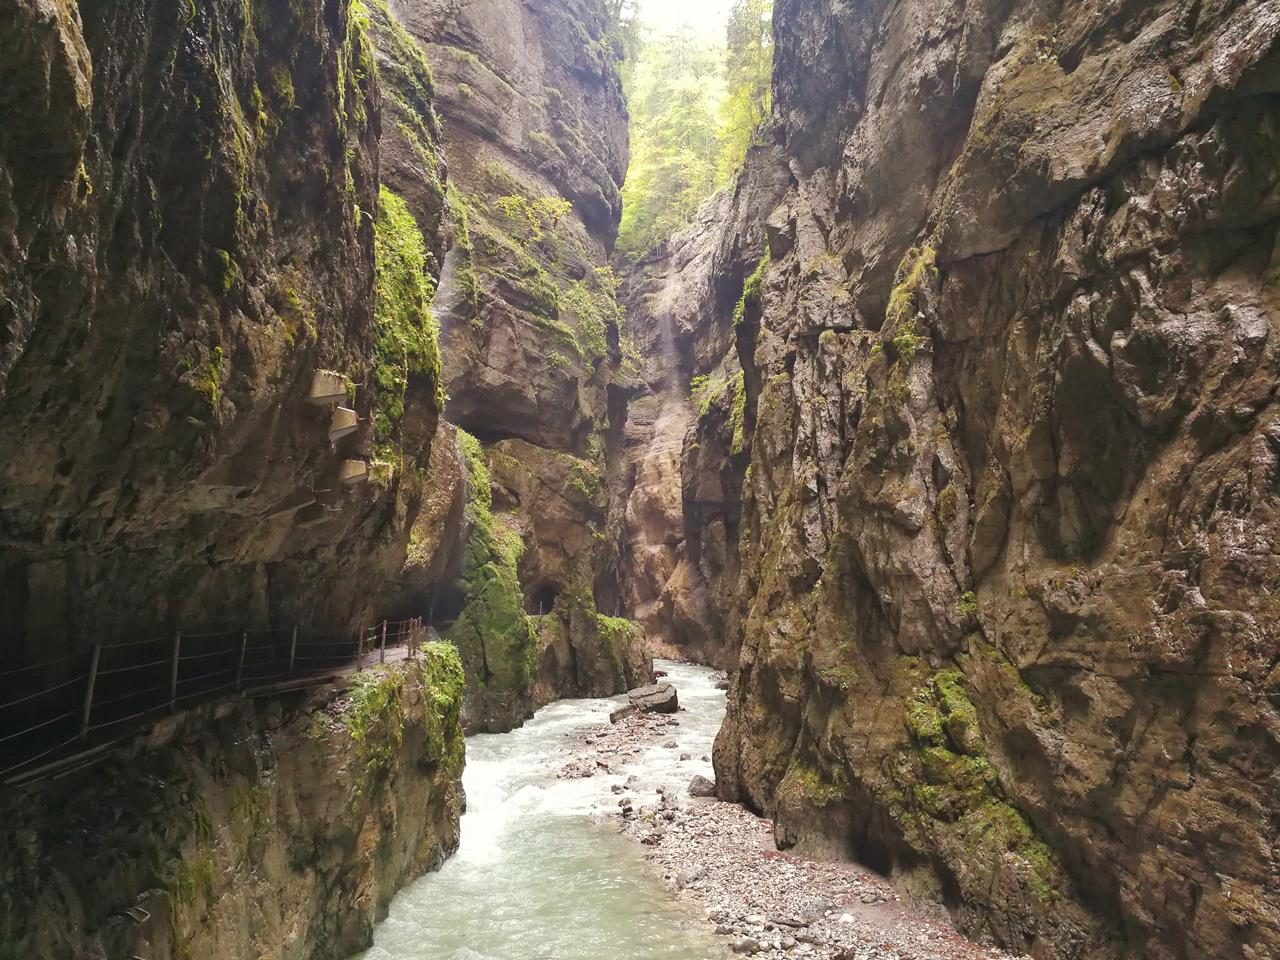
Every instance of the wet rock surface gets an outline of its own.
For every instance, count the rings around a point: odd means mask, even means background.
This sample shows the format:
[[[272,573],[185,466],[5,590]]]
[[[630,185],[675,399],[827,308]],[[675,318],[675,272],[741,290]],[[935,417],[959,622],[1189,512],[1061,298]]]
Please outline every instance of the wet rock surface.
[[[1276,456],[1277,177],[1245,172],[1274,151],[1280,10],[1266,2],[1187,7],[1179,3],[1020,2],[861,4],[798,0],[775,5],[774,126],[732,189],[705,207],[702,221],[630,278],[654,321],[670,315],[681,376],[701,376],[679,468],[685,494],[676,541],[701,569],[681,579],[670,562],[638,571],[645,580],[672,567],[670,613],[699,608],[738,658],[715,758],[717,790],[774,821],[778,844],[810,854],[851,851],[915,898],[945,903],[961,928],[1046,959],[1268,957],[1280,951],[1280,890],[1272,842],[1280,743],[1275,592]],[[651,364],[673,352],[655,342]]]
[[[0,840],[0,955],[52,957],[198,957],[211,959],[299,955],[324,960],[344,960],[369,945],[373,928],[400,887],[442,864],[458,847],[465,745],[460,722],[463,675],[455,650],[436,644],[420,659],[361,674],[355,687],[342,683],[273,700],[237,700],[162,721],[98,765],[0,796],[5,827]]]
[[[616,234],[627,151],[626,113],[604,4],[597,0],[553,4],[492,0],[467,3],[425,0],[390,5],[396,21],[431,64],[434,96],[443,122],[440,141],[449,179],[448,213],[452,244],[444,255],[433,310],[440,323],[447,421],[476,438],[466,472],[487,475],[488,492],[470,491],[471,522],[435,581],[406,580],[405,605],[428,606],[440,599],[458,619],[448,636],[462,648],[470,682],[467,716],[469,730],[504,731],[520,724],[538,707],[564,697],[609,696],[649,679],[638,630],[620,617],[618,575],[623,511],[616,478],[623,462],[617,436],[629,386],[619,343],[619,309],[606,256]],[[421,221],[437,215],[429,202],[415,211]]]

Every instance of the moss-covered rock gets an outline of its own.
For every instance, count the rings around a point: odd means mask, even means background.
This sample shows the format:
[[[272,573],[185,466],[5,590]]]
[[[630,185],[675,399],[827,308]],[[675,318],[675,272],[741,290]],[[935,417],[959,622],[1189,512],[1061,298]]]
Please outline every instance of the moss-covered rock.
[[[246,700],[169,719],[89,769],[4,797],[5,829],[0,834],[0,955],[226,957],[303,955],[338,960],[364,948],[398,888],[441,863],[457,847],[463,799],[460,780],[465,749],[460,717],[463,695],[462,668],[456,651],[446,644],[427,644],[412,661],[353,675],[348,684],[272,700]]]

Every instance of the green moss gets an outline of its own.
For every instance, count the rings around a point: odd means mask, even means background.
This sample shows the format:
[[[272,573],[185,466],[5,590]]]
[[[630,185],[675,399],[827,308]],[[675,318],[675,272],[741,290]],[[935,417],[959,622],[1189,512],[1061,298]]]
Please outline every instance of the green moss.
[[[767,245],[755,270],[748,277],[744,283],[742,294],[735,306],[732,317],[733,324],[736,328],[744,321],[749,308],[759,308],[765,275],[771,259],[771,253]]]
[[[421,646],[421,658],[417,661],[428,707],[426,722],[426,753],[429,760],[444,764],[452,775],[460,775],[465,751],[460,720],[461,705],[465,688],[465,674],[459,651],[451,643],[429,642]]]
[[[202,850],[193,857],[170,860],[164,871],[162,881],[177,909],[190,909],[200,900],[209,901],[214,894],[216,879],[216,864],[211,854],[206,850]]]
[[[216,264],[216,280],[221,291],[225,296],[243,283],[241,272],[238,265],[230,252],[218,248],[215,252]]]
[[[375,443],[387,443],[396,440],[411,379],[424,378],[429,382],[429,394],[437,412],[444,407],[437,326],[427,306],[435,292],[426,271],[426,252],[422,233],[404,201],[386,187],[381,188],[379,210],[375,231],[375,316],[377,333],[373,379],[375,388],[374,425]]]
[[[729,380],[721,378],[714,378],[708,375],[695,375],[690,382],[690,396],[700,415],[706,416],[714,404],[722,397],[729,387]]]
[[[908,364],[923,343],[923,339],[915,331],[914,315],[918,305],[918,295],[925,278],[936,271],[935,264],[936,252],[932,246],[911,247],[899,265],[895,285],[891,293],[886,312],[885,329],[893,333],[892,342],[897,358]]]
[[[742,452],[745,446],[746,393],[744,372],[740,371],[733,382],[734,396],[731,408],[731,416],[730,420],[732,429],[731,444],[731,452],[736,455]]]
[[[855,685],[859,677],[857,670],[851,665],[845,663],[820,670],[816,674],[820,681],[843,691],[848,691]]]
[[[803,761],[798,757],[793,757],[778,788],[778,796],[820,807],[844,800],[848,785],[843,771],[837,770],[834,775],[828,776],[815,767]]]
[[[225,361],[224,351],[221,346],[216,346],[209,352],[209,358],[198,370],[198,375],[193,378],[193,386],[205,401],[211,411],[216,411],[221,403]]]
[[[1037,838],[1025,817],[1007,804],[993,800],[974,808],[956,824],[956,836],[974,863],[999,864],[1007,854],[1012,854],[1021,861],[1024,868],[1020,873],[1033,894],[1044,903],[1051,903],[1057,898],[1057,887],[1062,878],[1049,847]]]
[[[931,702],[916,700],[909,705],[907,716],[907,726],[913,737],[918,743],[932,745],[941,745],[944,737],[941,714]]]
[[[603,490],[604,478],[603,474],[599,467],[592,462],[575,458],[570,470],[569,484],[580,496],[589,501],[595,501]]]
[[[543,240],[547,231],[554,229],[572,211],[572,203],[558,196],[547,196],[531,199],[519,194],[498,197],[495,203],[496,208],[512,227],[513,235],[518,241],[527,245]]]
[[[624,676],[623,664],[631,660],[631,651],[640,649],[644,639],[644,628],[640,623],[624,618],[607,616],[596,612],[594,616],[597,634],[605,655],[613,662],[615,673],[619,676]],[[590,608],[594,611],[594,601],[590,601]]]
[[[372,774],[389,773],[403,738],[404,722],[403,690],[404,674],[398,670],[383,671],[374,669],[353,675],[349,693],[350,703],[342,719],[354,741],[366,748],[367,770]]]
[[[909,364],[924,341],[911,330],[903,329],[894,336],[892,341],[897,355],[904,363]]]
[[[560,297],[561,310],[573,321],[576,331],[576,341],[583,359],[593,362],[604,359],[608,350],[607,340],[608,328],[620,326],[622,312],[616,297],[618,281],[610,267],[599,267],[584,279],[571,285]]]
[[[468,473],[468,501],[466,509],[470,530],[464,556],[463,582],[466,604],[447,636],[461,650],[470,683],[493,690],[509,693],[525,693],[532,681],[536,642],[533,625],[523,608],[523,594],[517,570],[523,547],[522,537],[493,516],[489,470],[480,443],[464,431],[457,430],[458,446]]]
[[[281,111],[291,111],[297,107],[296,94],[291,73],[287,66],[283,64],[275,64],[270,71],[271,88],[277,108]]]

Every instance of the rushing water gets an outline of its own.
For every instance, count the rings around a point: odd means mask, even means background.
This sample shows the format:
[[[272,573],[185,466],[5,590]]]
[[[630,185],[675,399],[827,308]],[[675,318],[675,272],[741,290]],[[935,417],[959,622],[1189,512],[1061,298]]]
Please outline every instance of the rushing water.
[[[724,694],[715,689],[709,669],[659,662],[678,689],[682,710],[671,738],[679,747],[664,747],[665,737],[612,775],[560,780],[556,775],[573,757],[570,733],[608,723],[608,712],[626,699],[564,701],[545,708],[522,728],[507,734],[478,735],[469,739],[464,777],[468,806],[463,818],[460,849],[440,871],[422,878],[397,896],[363,960],[641,960],[702,960],[723,955],[711,936],[662,885],[634,843],[625,839],[600,815],[618,806],[610,787],[633,775],[639,778],[627,792],[642,804],[654,801],[659,784],[683,791],[694,774],[713,776],[707,757],[724,712]]]

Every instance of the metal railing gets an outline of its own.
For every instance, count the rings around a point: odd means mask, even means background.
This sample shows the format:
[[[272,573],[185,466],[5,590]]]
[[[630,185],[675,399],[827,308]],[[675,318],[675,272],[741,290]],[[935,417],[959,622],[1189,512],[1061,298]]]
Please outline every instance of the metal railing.
[[[296,681],[322,682],[340,671],[358,670],[372,664],[411,658],[428,630],[421,618],[362,627],[353,640],[349,634],[299,629],[179,631],[170,636],[103,644],[34,664],[0,672],[0,780],[17,780],[41,766],[125,735],[145,721],[215,698]]]

